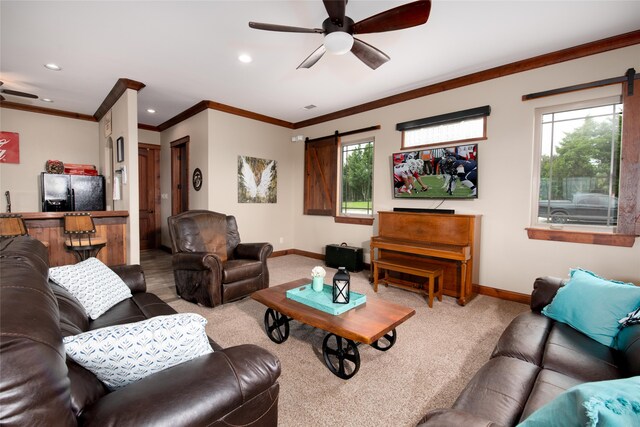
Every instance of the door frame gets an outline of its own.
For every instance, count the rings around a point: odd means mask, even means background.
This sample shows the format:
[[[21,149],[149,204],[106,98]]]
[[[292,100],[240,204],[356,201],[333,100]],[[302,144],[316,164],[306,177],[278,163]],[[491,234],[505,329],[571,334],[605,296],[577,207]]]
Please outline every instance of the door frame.
[[[161,244],[161,188],[160,184],[161,178],[160,159],[161,145],[138,143],[138,149],[146,149],[151,151],[153,156],[153,165],[154,169],[153,174],[153,193],[154,207],[155,237],[155,248],[159,248]]]
[[[171,151],[171,216],[189,210],[189,179],[188,175],[189,169],[189,148],[190,136],[185,136],[170,143]]]

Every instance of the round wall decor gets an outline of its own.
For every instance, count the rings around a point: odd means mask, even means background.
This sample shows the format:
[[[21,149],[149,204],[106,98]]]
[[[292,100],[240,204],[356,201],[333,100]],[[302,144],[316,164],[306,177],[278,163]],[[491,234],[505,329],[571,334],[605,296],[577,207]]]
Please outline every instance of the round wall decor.
[[[199,191],[201,188],[203,179],[201,170],[198,168],[196,168],[193,173],[192,182],[193,186],[196,191]]]

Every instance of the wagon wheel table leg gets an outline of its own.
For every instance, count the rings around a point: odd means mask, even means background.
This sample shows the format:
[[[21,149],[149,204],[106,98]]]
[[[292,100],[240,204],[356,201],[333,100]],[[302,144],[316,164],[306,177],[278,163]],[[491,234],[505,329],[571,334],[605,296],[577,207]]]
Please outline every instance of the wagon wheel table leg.
[[[351,340],[343,338],[332,333],[328,333],[323,342],[323,354],[326,366],[335,375],[345,380],[351,378],[358,372],[360,365],[360,358],[356,343]]]
[[[375,342],[370,345],[378,350],[382,351],[386,351],[390,349],[395,344],[397,336],[396,334],[396,330],[395,328],[389,332]]]
[[[265,311],[264,322],[265,330],[269,338],[274,342],[280,344],[287,340],[289,333],[289,319],[284,315],[270,308]]]

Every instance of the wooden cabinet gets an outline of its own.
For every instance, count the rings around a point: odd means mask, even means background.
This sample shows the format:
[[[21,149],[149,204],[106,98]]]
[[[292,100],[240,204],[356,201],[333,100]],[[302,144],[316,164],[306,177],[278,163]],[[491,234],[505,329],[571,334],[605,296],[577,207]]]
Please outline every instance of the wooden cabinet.
[[[67,250],[64,243],[66,237],[64,233],[64,212],[38,212],[34,213],[20,213],[25,221],[29,235],[48,244],[50,267],[77,263],[77,259],[73,252]],[[126,264],[126,230],[129,213],[125,211],[96,211],[91,212],[96,228],[96,236],[107,239],[107,244],[99,253],[97,258],[107,265],[112,266]]]

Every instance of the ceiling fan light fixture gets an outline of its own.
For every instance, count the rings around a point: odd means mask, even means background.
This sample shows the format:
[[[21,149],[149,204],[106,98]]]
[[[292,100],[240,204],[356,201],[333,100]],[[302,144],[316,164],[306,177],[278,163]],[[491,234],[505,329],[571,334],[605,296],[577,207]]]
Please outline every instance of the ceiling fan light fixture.
[[[337,55],[342,55],[350,51],[353,45],[354,41],[353,37],[351,34],[341,31],[336,31],[326,35],[324,38],[324,45],[327,51],[332,54]]]

